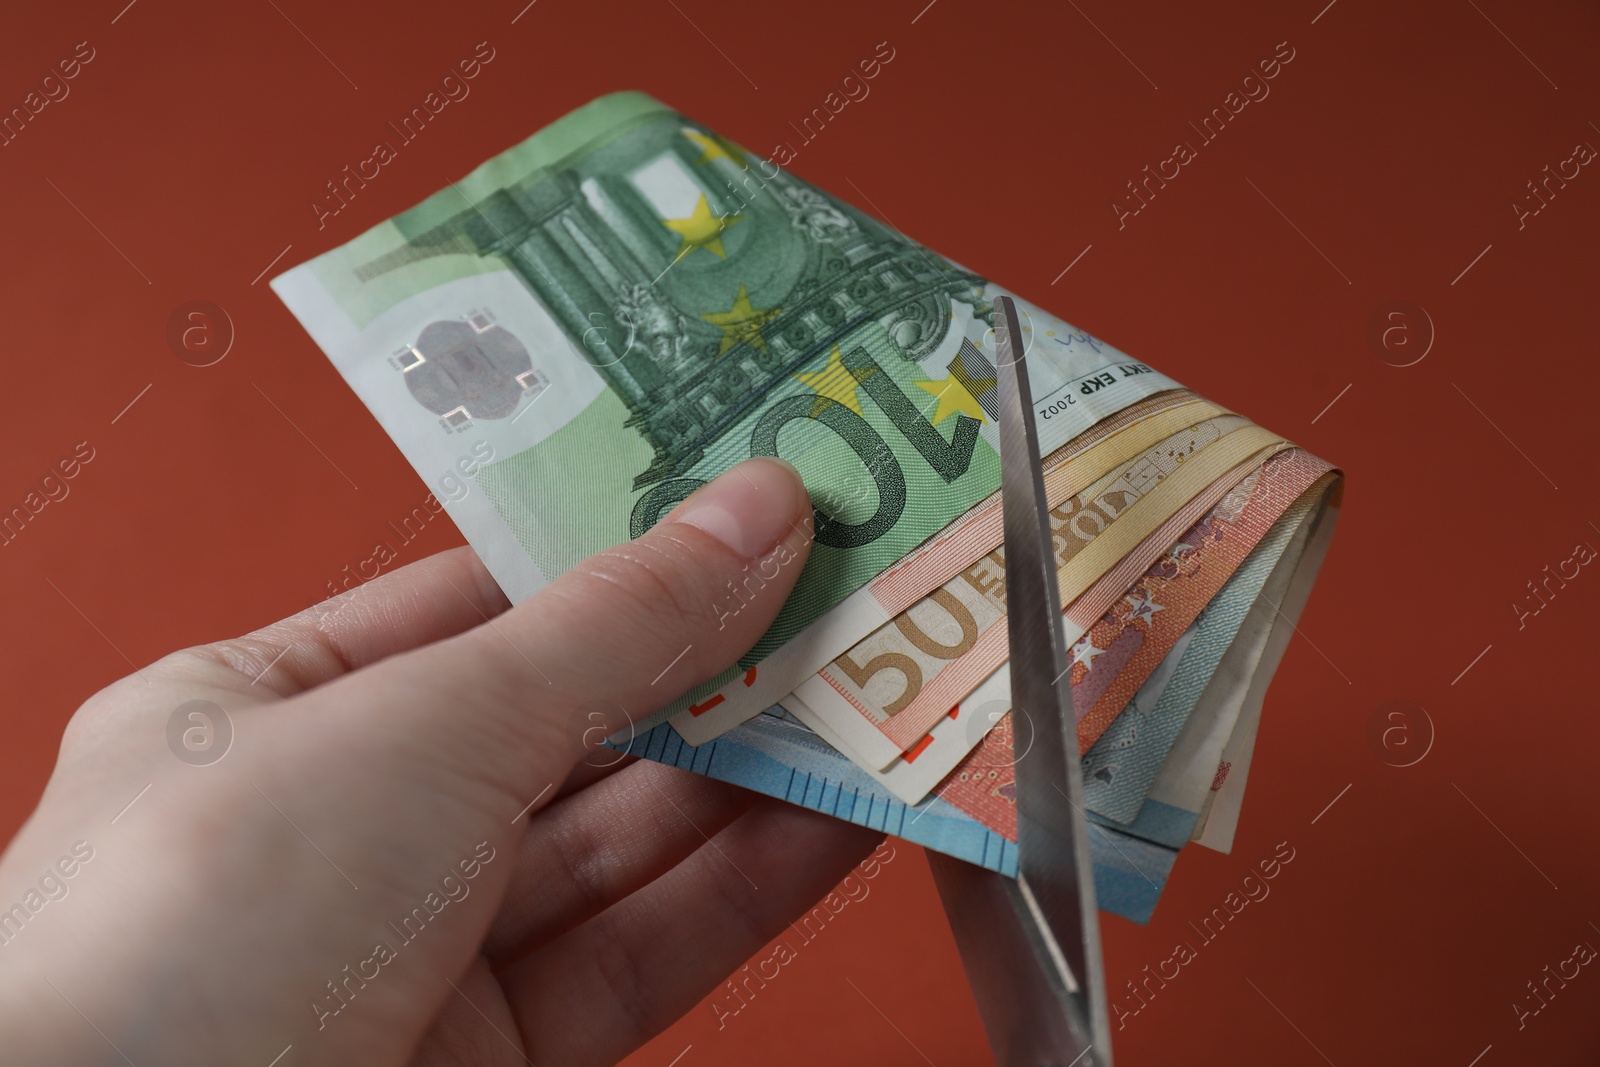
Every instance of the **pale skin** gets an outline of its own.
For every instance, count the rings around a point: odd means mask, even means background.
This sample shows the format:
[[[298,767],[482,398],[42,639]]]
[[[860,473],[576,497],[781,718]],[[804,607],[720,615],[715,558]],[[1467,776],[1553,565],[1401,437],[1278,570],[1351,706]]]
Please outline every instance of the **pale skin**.
[[[0,908],[54,891],[14,932],[0,923],[0,1023],[8,1063],[265,1064],[301,1064],[432,1065],[611,1064],[680,1017],[868,855],[882,835],[647,761],[609,763],[588,713],[609,704],[640,718],[733,663],[770,624],[809,553],[809,500],[790,467],[758,459],[702,489],[637,541],[599,554],[513,609],[470,549],[448,551],[383,576],[326,604],[243,637],[174,653],[95,694],[70,720],[53,775],[37,809],[0,859]],[[225,708],[235,735],[225,757],[205,767],[183,763],[168,746],[167,723],[176,707],[199,698]],[[728,613],[726,585],[760,563],[776,574],[741,611]],[[396,926],[420,907],[424,915],[403,939]]]

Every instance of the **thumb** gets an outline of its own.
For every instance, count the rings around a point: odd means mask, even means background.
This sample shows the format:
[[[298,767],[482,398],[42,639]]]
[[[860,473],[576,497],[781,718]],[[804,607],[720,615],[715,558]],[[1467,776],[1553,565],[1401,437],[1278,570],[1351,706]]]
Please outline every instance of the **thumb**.
[[[379,698],[385,730],[398,730],[466,759],[476,772],[522,796],[530,783],[560,780],[598,737],[627,728],[733,664],[765,632],[789,594],[809,554],[814,524],[808,495],[795,469],[781,460],[757,458],[734,467],[692,494],[642,537],[591,556],[534,596],[476,629],[381,664],[368,673],[368,682],[386,690]]]

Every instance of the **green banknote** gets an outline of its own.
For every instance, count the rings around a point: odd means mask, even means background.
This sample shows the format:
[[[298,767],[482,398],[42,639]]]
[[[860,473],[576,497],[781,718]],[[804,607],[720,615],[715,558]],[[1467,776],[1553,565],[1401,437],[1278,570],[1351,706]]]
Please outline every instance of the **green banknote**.
[[[431,487],[514,602],[527,596],[589,554],[639,535],[696,488],[750,455],[779,455],[799,468],[816,506],[815,548],[780,616],[739,668],[759,662],[998,487],[992,304],[1003,290],[644,95],[624,93],[600,98],[552,124],[406,212],[273,280],[273,286]],[[1120,408],[1177,383],[1021,300],[1041,445],[1047,453]],[[687,696],[674,711],[727,682],[726,677]]]

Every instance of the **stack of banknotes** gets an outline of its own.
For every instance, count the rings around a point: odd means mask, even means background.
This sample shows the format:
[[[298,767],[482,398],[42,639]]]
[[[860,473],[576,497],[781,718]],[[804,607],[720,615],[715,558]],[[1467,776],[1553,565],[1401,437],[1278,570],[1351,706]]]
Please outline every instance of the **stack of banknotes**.
[[[737,666],[612,739],[628,751],[888,832],[1003,873],[1016,873],[1013,754],[1025,758],[1031,725],[1010,715],[991,302],[1006,291],[650,98],[630,92],[603,97],[562,118],[411,209],[274,280],[273,286],[434,491],[513,601],[527,597],[587,556],[640,534],[697,487],[751,455],[779,455],[800,469],[817,511],[812,554],[775,623]],[[1324,553],[1337,512],[1340,473],[1329,464],[1018,297],[1071,654],[1071,679],[1100,906],[1141,922],[1149,917],[1180,848],[1192,840],[1227,851],[1234,835],[1264,695]],[[734,613],[743,590],[708,591]]]

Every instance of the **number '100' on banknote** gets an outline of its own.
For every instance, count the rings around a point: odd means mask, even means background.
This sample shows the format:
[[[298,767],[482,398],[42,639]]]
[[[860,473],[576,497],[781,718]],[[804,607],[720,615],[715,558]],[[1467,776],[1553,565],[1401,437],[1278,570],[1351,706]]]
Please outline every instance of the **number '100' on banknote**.
[[[273,280],[275,289],[430,486],[470,468],[472,490],[446,507],[513,602],[523,599],[588,555],[641,534],[697,487],[752,455],[779,455],[799,468],[817,509],[813,553],[775,623],[739,665],[656,715],[676,712],[742,674],[999,486],[992,300],[1004,290],[647,97],[626,92],[602,97],[555,122],[409,210]],[[1020,299],[1041,450],[1049,452],[1125,406],[1177,384]]]

